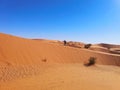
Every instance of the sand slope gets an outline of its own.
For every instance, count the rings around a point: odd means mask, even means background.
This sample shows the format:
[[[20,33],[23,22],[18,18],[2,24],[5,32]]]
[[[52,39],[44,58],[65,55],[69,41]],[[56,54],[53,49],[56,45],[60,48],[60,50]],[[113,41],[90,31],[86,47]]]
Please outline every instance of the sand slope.
[[[7,64],[5,65],[10,65],[31,64],[35,63],[37,64],[42,63],[43,60],[46,60],[48,64],[49,63],[53,62],[65,63],[76,63],[80,62],[82,63],[87,60],[88,60],[88,58],[92,56],[97,58],[97,62],[98,64],[113,65],[120,65],[120,57],[119,55],[107,54],[108,53],[95,52],[90,50],[84,49],[80,49],[72,47],[65,46],[57,44],[46,42],[39,41],[35,40],[25,39],[8,35],[2,34],[0,34],[0,59],[1,57],[0,63]]]
[[[69,46],[63,46],[62,42],[55,41],[45,40],[35,40],[22,38],[14,36],[1,33],[0,34],[0,90],[81,90],[119,90],[120,88],[119,84],[120,82],[120,67],[116,67],[120,65],[120,55],[115,54],[111,54],[103,52],[85,49],[83,48],[76,48]],[[83,66],[83,63],[89,59],[91,57],[96,57],[97,59],[97,65],[92,67],[87,67]]]

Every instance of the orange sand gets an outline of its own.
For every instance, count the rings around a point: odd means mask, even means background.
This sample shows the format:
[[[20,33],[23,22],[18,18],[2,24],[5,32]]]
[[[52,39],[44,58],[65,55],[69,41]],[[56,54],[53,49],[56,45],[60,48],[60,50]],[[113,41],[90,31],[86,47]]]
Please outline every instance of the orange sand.
[[[59,41],[43,40],[34,40],[17,37],[5,34],[0,33],[0,90],[120,90],[120,68],[118,67],[120,64],[120,55],[118,54],[112,54],[95,50],[91,50],[82,48],[76,48],[68,46],[63,46]],[[96,57],[97,59],[97,64],[96,66],[88,67],[83,66],[83,63],[88,60],[89,57]]]

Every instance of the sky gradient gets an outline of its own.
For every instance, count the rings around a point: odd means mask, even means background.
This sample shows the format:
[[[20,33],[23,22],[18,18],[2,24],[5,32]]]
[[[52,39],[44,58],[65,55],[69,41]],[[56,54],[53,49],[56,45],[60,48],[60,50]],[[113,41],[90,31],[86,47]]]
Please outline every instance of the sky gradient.
[[[14,35],[29,38],[41,38],[59,40],[68,40],[84,42],[89,43],[107,43],[120,44],[120,0],[0,0],[0,32]]]

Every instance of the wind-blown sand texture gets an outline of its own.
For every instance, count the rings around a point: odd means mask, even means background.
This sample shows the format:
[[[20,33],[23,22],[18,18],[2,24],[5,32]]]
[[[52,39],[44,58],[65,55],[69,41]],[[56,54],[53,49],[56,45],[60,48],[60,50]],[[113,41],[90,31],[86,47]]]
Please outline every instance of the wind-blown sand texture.
[[[108,52],[102,52],[98,50],[93,50],[81,48],[77,48],[69,46],[64,46],[61,41],[43,40],[35,40],[22,38],[10,35],[0,33],[0,90],[120,90],[120,84],[119,86],[120,80],[120,55],[118,54],[112,54]],[[95,66],[87,67],[86,68],[83,64],[91,57],[96,57],[97,61]],[[76,47],[77,46],[82,44],[77,43]]]

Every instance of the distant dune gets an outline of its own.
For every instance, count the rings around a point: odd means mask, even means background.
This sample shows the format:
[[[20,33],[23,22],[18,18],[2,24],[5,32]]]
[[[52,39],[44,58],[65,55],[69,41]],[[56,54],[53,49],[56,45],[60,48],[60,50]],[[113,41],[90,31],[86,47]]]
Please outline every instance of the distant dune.
[[[103,43],[99,44],[93,45],[91,49],[93,50],[105,52],[113,54],[120,54],[120,45],[108,44]]]
[[[117,73],[120,69],[116,66],[120,66],[120,55],[115,53],[110,52],[114,49],[114,51],[119,51],[118,49],[116,50],[113,48],[120,48],[120,45],[100,44],[91,46],[91,48],[89,49],[85,49],[84,47],[84,43],[73,42],[69,42],[69,45],[65,46],[63,44],[61,41],[39,39],[27,39],[14,36],[1,33],[0,34],[0,80],[1,84],[0,86],[0,90],[27,90],[27,89],[32,90],[84,90],[118,90],[120,89],[120,87],[116,85],[113,85],[114,86],[118,87],[119,89],[109,89],[105,83],[101,84],[105,81],[101,79],[105,79],[106,84],[108,82],[109,86],[113,84],[108,81],[117,80],[115,78],[107,80],[107,77],[102,74],[102,70],[106,76],[108,73],[113,75],[109,76],[109,78],[113,76],[114,77],[118,76],[118,80],[120,80],[119,74],[111,74],[113,73],[108,71],[112,70]],[[97,59],[96,63],[99,67],[95,67],[88,69],[87,70],[88,74],[93,78],[92,73],[98,75],[100,75],[96,73],[99,72],[101,76],[95,76],[95,79],[90,79],[84,71],[85,70],[86,72],[86,68],[82,65],[91,57],[93,57],[97,58]],[[120,81],[116,81],[115,82],[115,84],[120,83]],[[84,78],[83,79],[84,75],[88,78],[88,80]],[[83,82],[79,81],[81,79],[79,79],[81,76]],[[97,79],[100,80],[97,85]],[[38,85],[39,81],[41,86],[41,87]],[[79,86],[83,84],[83,88]],[[87,88],[87,86],[92,88],[91,89]],[[28,77],[35,77],[30,79]],[[28,88],[27,87],[27,83],[29,83]],[[100,87],[100,85],[102,85],[105,87]],[[107,65],[105,66],[99,66],[100,65]],[[49,78],[53,78],[53,82],[51,79]],[[18,83],[18,86],[14,83]],[[83,68],[79,70],[78,68]],[[77,70],[75,71],[70,71],[72,70]],[[64,78],[64,74],[65,76],[67,78]],[[33,80],[37,80],[38,82],[37,82]],[[115,69],[117,68],[117,72]],[[83,76],[79,75],[82,74]],[[95,86],[98,85],[99,87]],[[22,89],[21,88],[17,87],[22,87]],[[110,49],[110,51],[107,50]],[[78,65],[77,67],[75,66]],[[113,65],[111,66],[108,65]],[[84,72],[83,74],[81,73]],[[69,85],[68,87],[66,86]],[[78,82],[77,81],[78,78]]]
[[[101,43],[96,45],[107,48],[120,48],[120,45],[109,44]]]

